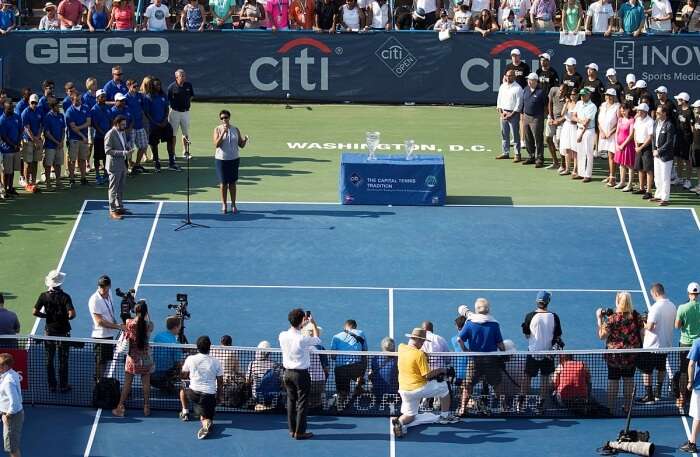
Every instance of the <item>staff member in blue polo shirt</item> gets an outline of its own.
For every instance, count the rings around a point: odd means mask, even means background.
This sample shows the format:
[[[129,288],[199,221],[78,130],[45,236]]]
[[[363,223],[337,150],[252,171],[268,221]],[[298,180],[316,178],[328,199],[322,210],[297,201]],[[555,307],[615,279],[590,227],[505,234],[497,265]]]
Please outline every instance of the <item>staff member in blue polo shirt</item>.
[[[160,172],[161,166],[158,154],[158,145],[162,142],[166,142],[169,162],[169,169],[175,171],[182,171],[175,163],[174,144],[174,137],[171,125],[168,121],[168,102],[161,86],[161,82],[158,78],[154,78],[151,83],[150,93],[146,95],[144,102],[144,113],[149,121],[150,126],[149,143],[151,147],[156,172]]]
[[[60,111],[60,105],[54,98],[49,103],[50,111],[44,116],[44,161],[43,163],[47,189],[51,187],[51,174],[52,168],[56,177],[57,187],[62,187],[60,178],[61,174],[61,168],[64,158],[64,150],[63,146],[65,141],[66,125],[64,116]]]
[[[522,164],[526,165],[534,163],[536,168],[542,168],[544,164],[544,126],[545,106],[547,102],[547,95],[540,86],[538,74],[532,72],[527,77],[527,86],[523,91],[523,128],[525,135],[526,148],[528,152],[529,158]]]
[[[96,103],[90,111],[91,126],[94,128],[94,152],[93,157],[96,176],[96,184],[101,185],[106,184],[108,179],[107,172],[105,167],[106,163],[106,158],[104,140],[105,135],[110,129],[114,117],[110,108],[106,103],[107,97],[103,89],[96,91]],[[100,174],[100,162],[103,166],[103,175]]]
[[[14,187],[14,172],[20,170],[20,163],[19,152],[22,127],[21,119],[14,111],[14,104],[10,101],[5,101],[3,105],[4,112],[0,117],[0,150],[2,157],[4,171],[3,176],[3,184],[6,196],[15,196],[19,194]]]
[[[173,133],[173,144],[175,144],[178,131],[181,127],[182,133],[183,157],[189,140],[189,127],[190,121],[189,116],[189,112],[191,105],[191,101],[194,96],[194,92],[191,83],[186,80],[186,72],[182,69],[178,69],[175,73],[175,81],[168,86],[167,93],[170,109],[168,117]]]
[[[41,159],[43,150],[41,134],[42,132],[42,114],[38,108],[38,103],[39,97],[35,94],[30,95],[29,107],[25,108],[21,115],[23,131],[22,142],[22,155],[25,165],[25,189],[31,193],[39,192],[36,186],[37,180],[37,164]]]
[[[148,145],[148,136],[144,126],[143,119],[144,113],[143,108],[144,98],[143,94],[139,92],[139,82],[131,79],[127,81],[128,92],[126,95],[126,106],[131,117],[132,127],[132,139],[137,151],[136,159],[131,169],[131,174],[146,173],[147,171],[141,164],[146,152]]]
[[[122,81],[122,71],[121,66],[117,65],[112,68],[112,79],[104,85],[103,89],[107,98],[107,105],[114,105],[114,98],[117,93],[120,93],[124,95],[128,92],[128,88],[126,86]]]
[[[88,136],[88,129],[91,125],[88,111],[81,101],[81,96],[76,90],[72,96],[72,104],[66,111],[65,116],[68,127],[68,137],[69,141],[68,154],[68,165],[70,184],[72,187],[75,183],[75,164],[78,163],[81,177],[81,185],[87,185],[86,164],[89,155]]]

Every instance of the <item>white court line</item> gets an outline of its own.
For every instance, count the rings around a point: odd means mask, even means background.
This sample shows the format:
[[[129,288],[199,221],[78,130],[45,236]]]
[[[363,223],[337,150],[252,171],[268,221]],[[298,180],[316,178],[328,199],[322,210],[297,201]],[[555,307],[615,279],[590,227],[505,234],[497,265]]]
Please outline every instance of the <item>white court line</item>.
[[[698,228],[699,231],[700,229],[700,220],[694,208],[689,208],[690,211],[695,221]]]
[[[74,237],[76,233],[83,214],[86,206],[89,200],[85,200],[82,205],[77,216],[68,239],[65,245],[61,256],[57,266],[57,270],[61,270],[66,257],[68,253]],[[42,319],[37,317],[34,323],[30,334],[32,335],[36,334],[37,329],[41,320]]]
[[[389,337],[394,339],[394,289],[389,287],[388,291],[389,325]]]
[[[134,288],[137,292],[140,285],[140,281],[147,261],[151,246],[163,205],[162,200],[158,206],[144,251],[137,276],[135,281]],[[95,416],[88,441],[86,445],[83,457],[89,457],[99,423],[102,412],[102,409],[98,409]],[[116,356],[112,361],[107,376],[113,376],[116,365]]]
[[[395,444],[395,437],[393,432],[392,417],[389,417],[389,457],[395,457],[396,453]]]
[[[390,300],[393,300],[393,291],[405,291],[410,292],[421,291],[470,292],[468,291],[501,292],[536,292],[542,290],[547,290],[551,292],[570,292],[593,293],[616,293],[619,289],[569,289],[533,288],[520,289],[514,288],[436,288],[432,287],[428,288],[413,287],[409,288],[395,287],[365,286],[330,286],[308,285],[254,285],[232,284],[184,284],[162,283],[144,283],[140,286],[147,287],[156,287],[173,288],[178,287],[201,288],[230,288],[234,289],[238,288],[263,289],[287,289],[336,290],[391,290]],[[638,289],[630,289],[629,292],[640,293],[644,291]]]

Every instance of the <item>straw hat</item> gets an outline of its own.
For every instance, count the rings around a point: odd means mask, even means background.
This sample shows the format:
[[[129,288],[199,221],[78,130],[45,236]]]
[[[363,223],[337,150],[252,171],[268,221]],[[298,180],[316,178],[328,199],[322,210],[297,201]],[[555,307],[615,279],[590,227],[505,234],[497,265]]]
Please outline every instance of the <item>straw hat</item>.
[[[55,269],[50,271],[45,278],[45,285],[50,288],[58,287],[63,284],[66,274]]]
[[[425,330],[421,328],[414,328],[411,334],[404,334],[407,338],[423,340],[427,340],[426,334],[426,330]]]

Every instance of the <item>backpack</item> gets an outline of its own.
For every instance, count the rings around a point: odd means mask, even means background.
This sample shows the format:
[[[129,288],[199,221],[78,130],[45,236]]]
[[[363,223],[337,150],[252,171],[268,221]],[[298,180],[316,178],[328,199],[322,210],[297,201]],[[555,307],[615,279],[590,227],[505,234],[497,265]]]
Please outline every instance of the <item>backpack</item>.
[[[258,388],[256,389],[256,393],[259,398],[267,399],[280,392],[282,388],[282,367],[277,366],[267,370],[261,379]]]
[[[93,407],[103,409],[114,409],[118,405],[121,392],[120,383],[118,379],[107,377],[103,377],[98,379],[93,391]]]

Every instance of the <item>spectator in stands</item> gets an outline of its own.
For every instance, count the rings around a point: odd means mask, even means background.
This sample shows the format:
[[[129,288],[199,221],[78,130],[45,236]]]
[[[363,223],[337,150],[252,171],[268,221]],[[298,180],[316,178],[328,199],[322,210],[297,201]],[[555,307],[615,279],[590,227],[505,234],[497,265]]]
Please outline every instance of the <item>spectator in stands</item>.
[[[419,415],[419,404],[425,398],[439,397],[441,413],[438,421],[442,424],[450,424],[459,422],[458,418],[450,413],[450,392],[446,382],[436,379],[447,372],[445,368],[429,369],[427,357],[421,348],[426,340],[426,331],[416,327],[411,334],[406,335],[409,340],[408,344],[400,344],[398,352],[398,364],[399,392],[402,400],[401,407],[401,416],[397,418],[392,418],[392,429],[395,437],[401,437],[406,434],[408,426],[418,425],[425,422]],[[433,422],[434,415],[430,414],[429,421]]]
[[[598,115],[598,136],[597,149],[599,157],[607,157],[609,172],[607,178],[602,180],[609,187],[616,187],[616,176],[614,156],[616,151],[616,132],[620,110],[620,105],[617,101],[617,91],[613,88],[608,88],[605,92],[605,102],[600,105]]]
[[[377,400],[381,401],[384,394],[390,394],[398,391],[398,372],[397,357],[394,355],[383,356],[372,356],[368,374],[368,378],[372,384],[372,391]],[[384,337],[380,344],[382,352],[394,353],[396,350],[395,344],[393,339],[389,337]]]
[[[51,189],[51,174],[54,174],[57,188],[62,188],[61,175],[61,169],[64,159],[64,150],[66,130],[66,124],[64,115],[60,111],[60,107],[57,101],[52,98],[49,105],[50,109],[43,119],[44,149],[44,157],[43,164],[47,189]]]
[[[617,78],[616,70],[613,68],[609,68],[606,72],[606,78],[607,80],[606,89],[613,88],[616,92],[616,98],[618,102],[623,103],[624,101],[624,88]]]
[[[351,388],[351,381],[356,381],[358,389],[364,384],[364,376],[367,365],[367,361],[365,357],[361,355],[354,356],[346,355],[340,356],[332,356],[335,362],[335,366],[334,370],[335,374],[337,398],[337,406],[339,410],[343,409],[349,397]],[[364,331],[357,329],[357,324],[355,320],[351,319],[344,322],[344,327],[342,331],[333,336],[330,349],[334,351],[348,351],[359,352],[369,350]]]
[[[79,0],[60,0],[57,11],[61,30],[71,30],[75,27],[81,26],[83,6]]]
[[[433,26],[437,20],[437,12],[443,8],[443,0],[416,0],[415,5],[416,11],[422,9],[424,18],[417,18],[413,27],[417,30],[429,30],[433,28]]]
[[[682,7],[681,12],[681,18],[682,22],[680,28],[681,32],[700,32],[700,8],[697,8],[697,0],[687,0],[687,3]]]
[[[144,98],[142,93],[138,92],[139,85],[138,81],[129,79],[127,82],[128,92],[125,99],[127,110],[131,119],[132,127],[132,137],[133,143],[137,150],[136,158],[131,169],[131,174],[146,173],[146,169],[140,164],[145,156],[148,146],[148,135],[144,127],[144,113],[143,108]]]
[[[468,3],[470,3],[470,8],[473,14],[478,15],[485,9],[491,12],[495,11],[497,6],[495,0],[472,0]]]
[[[364,30],[391,30],[391,24],[389,20],[391,15],[390,9],[387,0],[372,0],[367,10],[367,24]]]
[[[586,16],[586,33],[589,35],[593,33],[598,34],[602,34],[608,38],[612,33],[614,13],[613,8],[609,1],[610,0],[596,0],[590,4]]]
[[[130,0],[113,0],[111,12],[109,21],[107,25],[107,29],[119,31],[132,30],[134,29],[134,8]]]
[[[592,179],[593,163],[594,156],[596,120],[597,109],[595,105],[591,100],[590,93],[588,89],[584,87],[579,92],[581,99],[575,106],[572,119],[578,124],[578,131],[575,143],[577,163],[577,172],[572,175],[572,179],[581,179],[583,183],[589,183]]]
[[[4,445],[4,450],[9,453],[9,457],[21,457],[20,449],[21,435],[24,419],[24,413],[22,404],[21,383],[20,375],[12,368],[14,364],[14,360],[11,354],[3,352],[0,356],[0,412],[2,416]]]
[[[347,0],[340,8],[336,20],[336,25],[335,29],[338,25],[342,31],[347,32],[358,32],[363,25],[365,21],[364,11],[357,7],[356,0]]]
[[[683,304],[678,307],[675,322],[675,328],[680,329],[680,338],[679,345],[682,349],[692,347],[694,342],[700,339],[700,301],[698,300],[700,296],[700,285],[696,282],[692,282],[688,285],[687,290],[689,301]],[[688,379],[694,379],[694,377],[688,378],[688,357],[681,356],[680,379],[680,386],[683,387],[688,381]],[[683,407],[687,400],[687,391],[681,387],[681,393],[678,402],[678,406]]]
[[[653,173],[654,170],[653,165],[652,140],[654,124],[653,120],[649,114],[649,106],[645,103],[640,103],[635,109],[637,115],[634,125],[634,137],[636,158],[635,161],[634,170],[638,172],[639,180],[639,189],[633,193],[637,194],[641,194],[643,199],[652,199]]]
[[[16,313],[5,308],[4,295],[0,293],[0,335],[16,335],[20,333],[20,323]]]
[[[394,22],[396,30],[411,30],[413,27],[413,12],[411,8],[411,3],[407,4],[401,4],[396,7],[394,11]]]
[[[41,19],[38,28],[40,30],[49,30],[53,31],[60,30],[60,22],[57,15],[57,9],[54,3],[48,1],[43,8],[45,15]]]
[[[551,294],[546,291],[539,291],[536,298],[536,310],[528,313],[521,325],[523,333],[528,342],[528,351],[532,352],[552,350],[554,346],[561,347],[560,343],[562,332],[560,321],[558,315],[548,310],[548,306],[551,300]],[[530,395],[531,379],[541,375],[540,385],[540,402],[538,406],[538,411],[542,409],[546,398],[551,394],[550,377],[554,371],[554,359],[550,356],[534,356],[528,355],[526,359],[525,374],[521,387],[521,395]]]
[[[624,88],[624,102],[631,104],[633,107],[638,105],[638,90],[636,87],[636,77],[633,73],[626,74],[626,85]]]
[[[121,66],[117,65],[112,68],[112,79],[106,83],[103,89],[107,98],[107,105],[114,105],[114,97],[116,93],[120,93],[124,95],[128,92],[128,89],[124,83],[122,79],[122,71]]]
[[[692,391],[688,415],[693,418],[691,431],[688,437],[688,441],[681,446],[679,450],[694,454],[698,452],[697,444],[697,438],[700,431],[700,340],[696,340],[693,344],[686,360],[687,368],[682,374],[687,380],[687,388],[684,384],[682,391]]]
[[[241,9],[240,16],[240,20],[243,24],[243,29],[257,29],[264,28],[265,10],[263,5],[256,0],[246,0]],[[326,30],[330,30],[333,21],[332,17],[334,16],[331,0],[324,0],[323,6],[327,5],[330,6],[330,21]],[[319,14],[317,10],[316,13],[317,27]]]
[[[515,30],[524,30],[526,27],[526,18],[530,17],[531,4],[530,0],[502,0],[500,6],[502,13],[501,17],[505,19],[507,17],[506,10],[509,10],[508,14],[513,13],[513,22],[516,26]],[[529,72],[524,75],[527,76]]]
[[[10,0],[2,0],[0,7],[0,35],[4,35],[12,31],[16,27],[15,16],[16,15],[15,10]]]
[[[289,0],[280,0],[278,1],[267,1],[265,4],[265,15],[269,22],[270,28],[273,32],[279,30],[288,30],[289,4]]]
[[[96,184],[101,185],[106,184],[108,179],[106,168],[104,166],[106,161],[105,146],[104,141],[106,133],[110,130],[112,124],[113,116],[109,107],[106,103],[106,96],[103,89],[97,91],[96,98],[97,102],[92,108],[89,113],[91,126],[94,130],[94,165],[96,176]],[[103,166],[103,175],[100,174],[100,162]]]
[[[645,14],[643,6],[636,0],[628,0],[619,7],[618,15],[620,16],[622,32],[623,31],[628,34],[632,34],[635,38],[640,35],[645,24]]]
[[[209,0],[209,10],[212,15],[212,23],[215,28],[220,30],[225,29],[232,29],[232,16],[234,15],[236,8],[235,2],[232,0]]]
[[[223,383],[223,371],[221,365],[217,359],[210,356],[211,341],[208,336],[201,336],[197,338],[196,344],[198,353],[187,357],[182,367],[183,379],[189,379],[190,383],[187,392],[187,398],[194,404],[195,412],[199,417],[202,426],[197,434],[197,439],[204,439],[211,433],[217,400],[220,396]]]
[[[299,30],[310,30],[314,27],[315,11],[315,0],[292,0],[290,6],[290,24],[292,29]]]
[[[134,308],[135,317],[126,321],[125,337],[129,340],[129,347],[125,364],[125,378],[118,405],[112,411],[113,416],[122,417],[126,414],[124,405],[130,394],[134,376],[139,375],[141,379],[143,398],[143,410],[144,416],[150,416],[150,376],[154,368],[154,364],[149,342],[150,336],[153,330],[153,324],[149,317],[147,304],[139,301]]]
[[[108,276],[104,275],[98,279],[96,292],[91,296],[88,302],[89,312],[93,322],[93,326],[91,338],[102,340],[112,340],[118,335],[120,330],[125,330],[124,325],[117,323],[116,315],[111,292],[111,280]],[[105,344],[95,344],[95,378],[99,379],[103,376],[104,370],[104,365],[113,359],[113,355],[114,345],[110,343]]]
[[[229,335],[223,335],[220,339],[220,345],[225,347],[228,349],[217,351],[215,357],[219,360],[223,370],[224,382],[225,384],[234,382],[235,380],[243,375],[240,368],[240,362],[236,350],[232,348],[233,344],[232,337]]]
[[[271,347],[270,343],[266,341],[261,341],[257,346],[257,348],[262,350],[256,351],[254,360],[248,366],[246,377],[251,386],[252,393],[252,397],[258,401],[259,407],[256,407],[256,410],[265,409],[265,399],[259,394],[258,389],[265,374],[272,370],[278,366],[270,357],[270,352],[268,351]]]
[[[18,196],[18,193],[14,187],[14,175],[16,171],[20,171],[20,145],[22,130],[22,124],[20,116],[14,113],[14,105],[10,100],[6,100],[3,105],[4,112],[0,118],[0,152],[2,153],[3,169],[3,185],[6,197]]]
[[[654,283],[649,290],[654,301],[649,310],[644,326],[643,349],[669,348],[673,346],[673,336],[676,307],[666,296],[664,288],[660,283]],[[662,389],[666,372],[666,353],[649,353],[638,355],[637,364],[642,374],[645,393],[638,401],[642,403],[653,403],[661,398]],[[655,389],[652,388],[652,376],[655,369],[657,373]]]
[[[162,0],[154,0],[146,9],[143,15],[144,19],[143,29],[152,32],[158,32],[170,29],[170,11],[168,7],[162,3]],[[231,3],[231,0],[210,0],[210,4],[212,7],[212,12],[214,16],[221,3]],[[227,18],[229,27],[230,29],[230,14]],[[222,20],[222,19],[215,16],[215,22]],[[222,25],[225,23],[226,19],[223,20]]]
[[[181,31],[200,32],[204,30],[205,23],[204,19],[206,14],[203,6],[196,0],[190,0],[183,9],[180,22],[181,27]]]
[[[576,33],[580,31],[585,14],[581,7],[579,0],[567,0],[562,9],[562,17],[561,28],[563,33]]]
[[[492,15],[491,10],[483,9],[479,14],[479,16],[475,19],[474,24],[474,30],[482,35],[482,37],[485,37],[491,33],[499,30],[498,24]],[[476,11],[474,8],[472,11]]]
[[[523,92],[521,86],[515,82],[515,74],[514,70],[508,70],[505,74],[505,82],[499,87],[497,103],[497,108],[499,115],[501,127],[502,143],[502,153],[495,159],[510,159],[511,131],[516,152],[513,162],[521,162],[520,123],[520,113],[522,109],[522,104]]]
[[[599,338],[606,341],[606,349],[629,349],[641,347],[641,331],[644,325],[639,314],[633,309],[631,294],[627,292],[618,292],[616,298],[616,308],[612,313],[601,308],[596,311]],[[626,414],[629,407],[627,402],[631,395],[633,390],[636,354],[606,354],[605,357],[608,368],[608,379],[607,406],[612,411],[617,407],[619,383],[621,377],[623,382],[623,408]]]
[[[453,24],[456,31],[468,31],[472,30],[472,23],[473,17],[470,8],[469,2],[464,0],[456,0],[457,6],[453,19]]]
[[[582,84],[584,88],[587,88],[590,93],[591,100],[597,108],[600,106],[603,100],[604,86],[602,82],[598,77],[598,72],[599,66],[595,63],[589,63],[586,67],[587,71],[587,75]]]
[[[35,93],[30,96],[29,107],[24,110],[21,116],[23,131],[23,138],[21,151],[25,166],[25,177],[26,181],[25,188],[26,192],[35,193],[39,191],[36,186],[38,182],[37,175],[38,163],[41,159],[43,154],[42,133],[42,115],[38,107],[38,97]]]
[[[75,92],[72,97],[72,105],[65,111],[65,118],[68,129],[69,148],[68,149],[68,165],[70,184],[71,186],[75,185],[75,167],[77,162],[81,178],[81,185],[87,185],[86,162],[89,154],[88,143],[88,129],[90,126],[90,121],[89,114],[86,107],[82,105],[80,93]]]
[[[674,97],[678,105],[677,110],[677,131],[676,142],[674,152],[678,177],[672,184],[677,184],[682,185],[686,190],[694,191],[691,184],[692,172],[692,167],[689,154],[693,136],[694,116],[693,111],[688,102],[691,96],[686,92],[682,92]]]
[[[447,16],[447,11],[443,10],[440,13],[440,17],[437,22],[433,26],[433,30],[440,32],[441,31],[448,31],[453,29],[453,23],[451,19]]]
[[[105,5],[105,0],[95,0],[94,4],[89,8],[87,16],[87,24],[90,32],[103,31],[107,28],[107,25],[112,13],[110,9]]]
[[[177,390],[177,384],[179,384],[183,350],[168,347],[153,347],[154,371],[151,375],[151,385],[169,395],[174,394]],[[152,341],[157,344],[179,344],[178,337],[181,330],[181,321],[179,317],[175,316],[168,316],[165,321],[165,325],[166,329],[156,334]],[[179,394],[182,406],[180,414],[180,419],[189,420],[189,412],[184,389],[179,389]]]
[[[522,165],[528,165],[535,164],[536,169],[544,167],[544,122],[547,99],[547,95],[539,85],[539,76],[535,73],[530,73],[527,78],[527,86],[523,91],[523,121],[526,146],[529,158]]]
[[[435,353],[450,352],[449,346],[446,340],[441,336],[435,333],[433,323],[429,321],[422,321],[421,328],[426,331],[426,340],[421,349],[422,350],[427,353]]]
[[[167,89],[167,95],[169,106],[168,121],[172,127],[173,137],[173,145],[176,145],[176,137],[180,129],[182,132],[183,157],[189,143],[189,134],[191,101],[195,95],[192,84],[187,79],[186,73],[182,68],[175,71],[175,81],[170,84]]]
[[[653,128],[652,143],[653,165],[653,175],[656,191],[651,201],[658,202],[658,206],[667,206],[670,198],[671,182],[671,174],[673,166],[674,148],[676,141],[676,127],[670,117],[668,105],[658,105],[656,112],[656,120]],[[660,293],[663,295],[663,288]]]
[[[328,378],[329,370],[329,365],[328,356],[321,354],[315,351],[325,351],[323,344],[317,344],[313,346],[314,351],[310,352],[310,362],[309,372],[311,383],[308,400],[308,405],[309,409],[317,409],[322,408],[326,382]],[[313,338],[313,326],[307,324],[302,329],[302,334]],[[317,326],[318,336],[320,338],[323,330],[321,326]]]
[[[175,160],[174,145],[172,127],[168,121],[168,104],[166,96],[161,87],[161,82],[157,77],[151,80],[151,90],[144,99],[144,113],[150,124],[149,141],[151,148],[156,172],[160,172],[161,168],[158,152],[158,145],[162,142],[166,142],[169,164],[168,169],[175,171],[181,171],[180,167],[176,166]]]
[[[650,8],[645,11],[648,16],[648,25],[647,32],[660,33],[670,33],[672,29],[673,9],[669,0],[651,0],[650,4]]]
[[[622,189],[624,193],[633,191],[633,170],[636,154],[634,140],[634,121],[635,123],[634,111],[630,103],[626,102],[621,104],[618,119],[616,130],[616,150],[614,160],[619,167],[620,173],[620,180],[614,189]],[[629,173],[629,181],[626,180]]]
[[[552,381],[554,389],[556,401],[561,405],[572,411],[578,415],[586,415],[590,413],[591,399],[590,395],[591,381],[591,376],[589,371],[584,362],[575,360],[571,354],[562,354],[559,358],[559,363],[554,372]]]
[[[534,31],[545,32],[555,32],[554,18],[557,8],[555,0],[534,0],[530,9],[530,17],[533,28]]]
[[[575,58],[569,56],[564,63],[565,71],[562,77],[562,81],[563,85],[559,95],[563,98],[568,98],[574,92],[578,97],[578,92],[582,86],[583,80],[582,76],[577,72],[576,68],[577,62]]]

